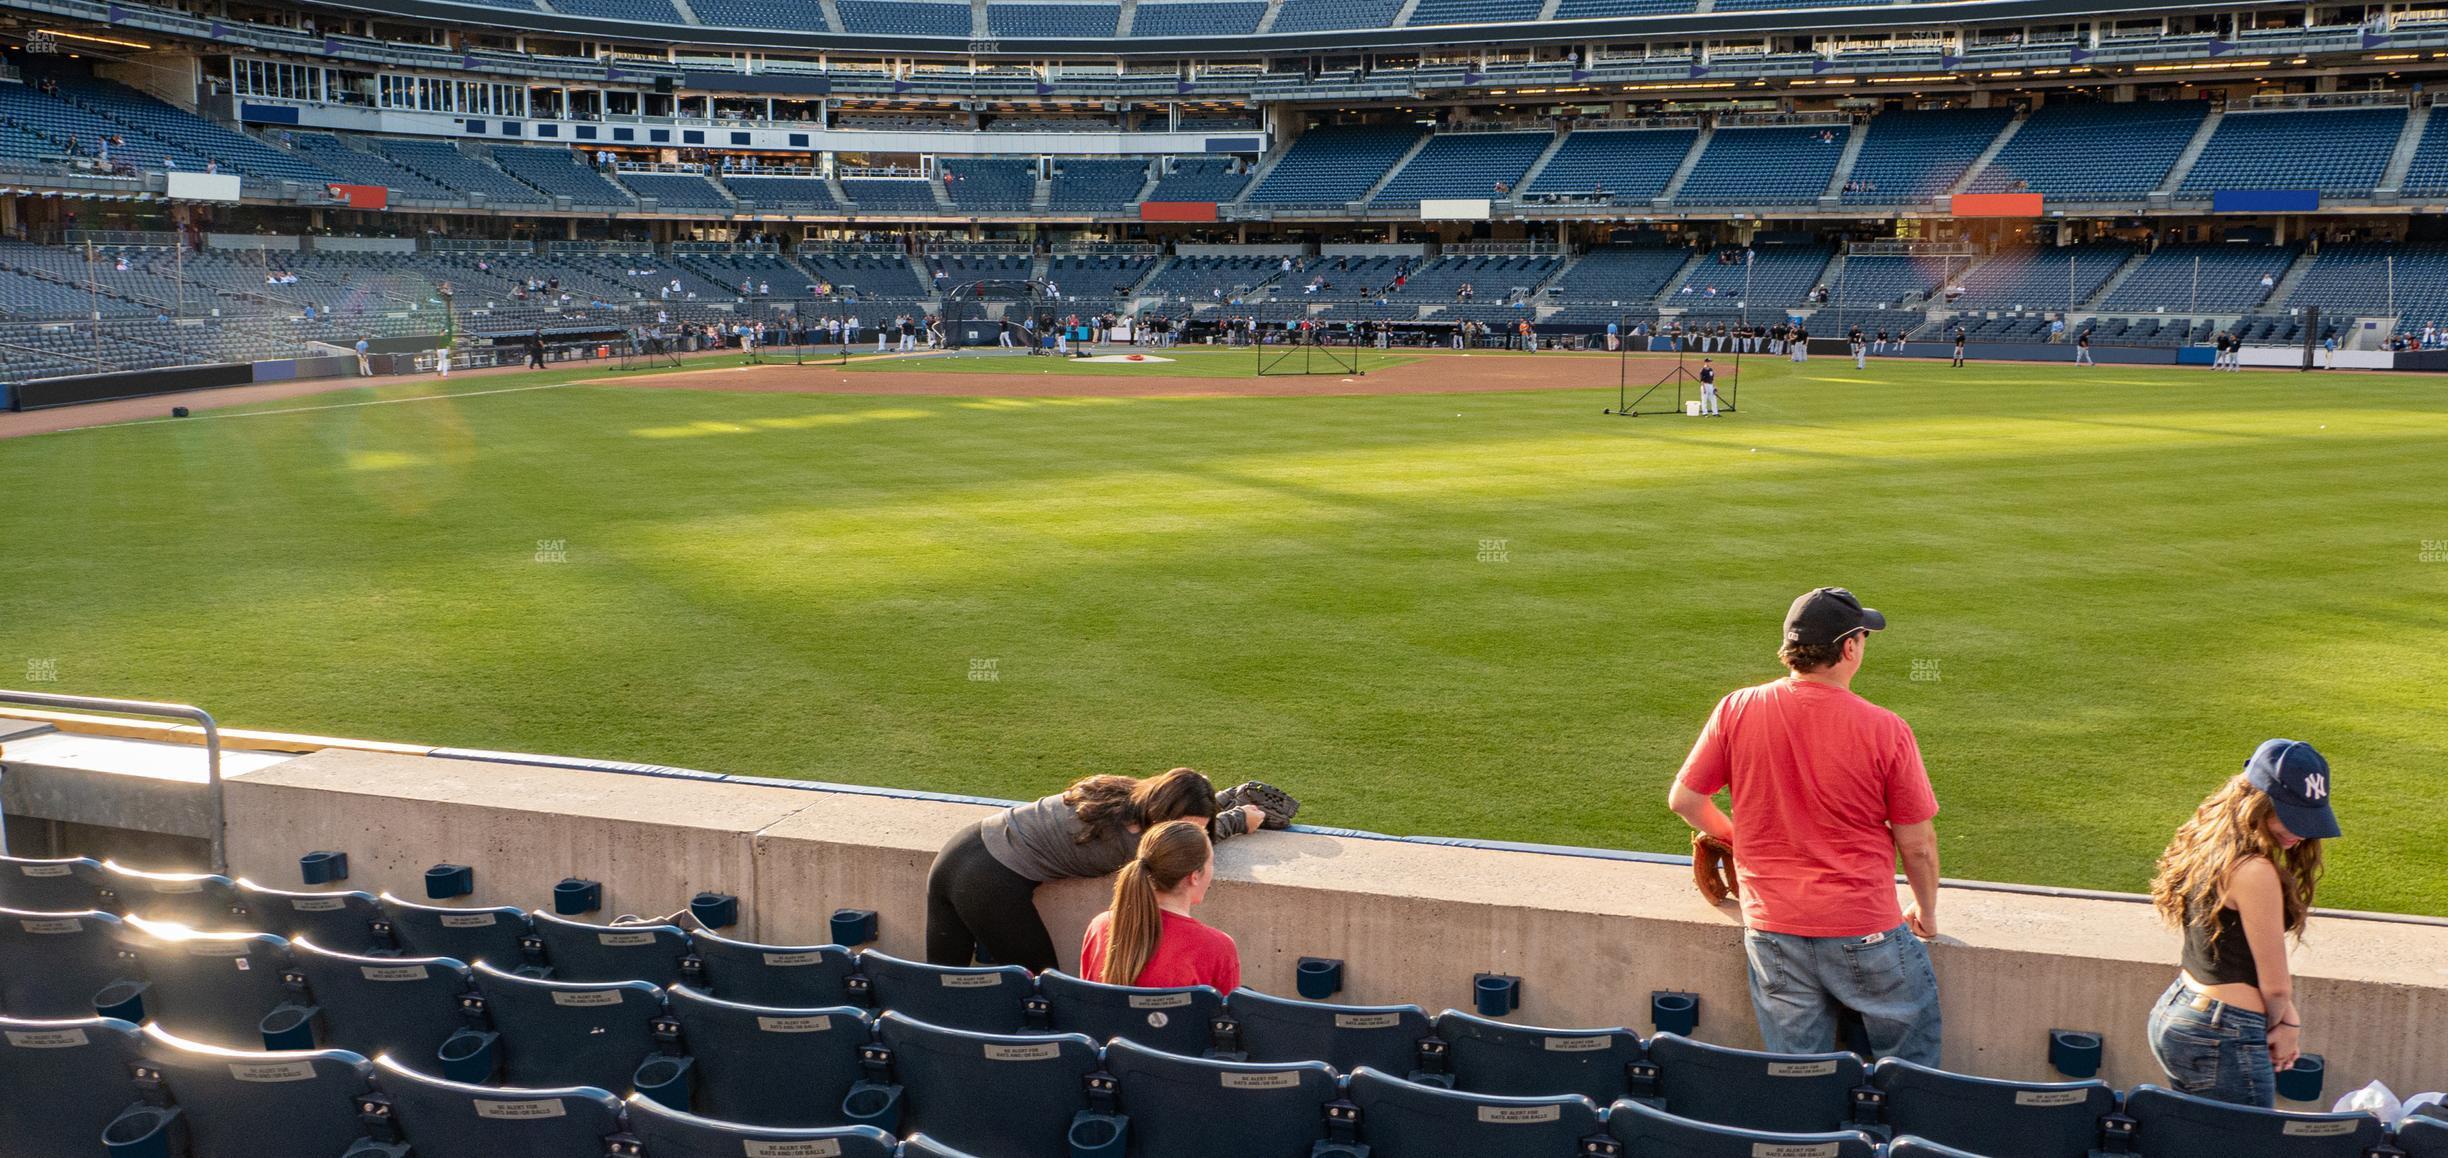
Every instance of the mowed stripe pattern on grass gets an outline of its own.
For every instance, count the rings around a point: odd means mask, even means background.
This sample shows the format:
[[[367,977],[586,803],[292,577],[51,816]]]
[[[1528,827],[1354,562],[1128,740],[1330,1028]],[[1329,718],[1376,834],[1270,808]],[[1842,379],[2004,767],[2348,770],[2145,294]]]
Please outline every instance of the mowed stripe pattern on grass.
[[[241,725],[658,762],[1024,798],[1091,771],[1149,772],[1179,763],[1292,788],[1320,824],[1665,850],[1684,844],[1663,791],[1714,698],[1773,673],[1777,618],[1796,591],[1842,582],[1891,615],[1858,688],[1913,722],[1936,777],[1949,875],[2138,889],[2168,831],[2266,736],[2315,741],[2336,764],[2344,825],[2323,903],[2448,914],[2448,873],[2430,850],[2435,773],[2448,753],[2429,690],[2447,684],[2448,562],[2422,563],[2425,542],[2448,539],[2442,400],[2429,380],[2356,375],[2348,392],[2326,377],[2029,366],[1746,364],[1739,417],[1602,418],[1614,393],[1225,399],[981,399],[570,389],[69,433],[0,444],[17,550],[0,561],[9,664],[43,664],[67,690],[192,700]]]

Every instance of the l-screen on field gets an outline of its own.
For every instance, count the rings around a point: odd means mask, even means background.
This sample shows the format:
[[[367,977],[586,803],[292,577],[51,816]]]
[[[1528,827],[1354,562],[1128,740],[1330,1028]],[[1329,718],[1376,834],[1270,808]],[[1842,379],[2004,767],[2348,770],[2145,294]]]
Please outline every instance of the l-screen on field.
[[[1774,674],[1778,619],[1796,592],[1841,583],[1890,616],[1856,688],[1910,720],[1932,766],[1948,875],[2136,890],[2170,829],[2265,737],[2311,739],[2332,759],[2344,828],[2324,904],[2448,914],[2448,865],[2437,854],[2448,590],[2448,399],[2414,377],[1920,363],[1744,358],[1734,414],[1611,418],[1618,367],[1606,356],[1366,354],[1366,374],[1257,379],[1248,352],[1178,351],[1173,362],[1082,366],[1039,357],[737,368],[733,357],[653,380],[564,371],[337,392],[164,421],[0,440],[11,548],[0,560],[8,664],[82,691],[202,701],[237,726],[590,756],[1014,798],[1050,791],[1081,773],[1197,766],[1223,782],[1262,777],[1302,797],[1305,821],[1380,830],[1673,851],[1686,831],[1662,806],[1666,782],[1717,696]]]

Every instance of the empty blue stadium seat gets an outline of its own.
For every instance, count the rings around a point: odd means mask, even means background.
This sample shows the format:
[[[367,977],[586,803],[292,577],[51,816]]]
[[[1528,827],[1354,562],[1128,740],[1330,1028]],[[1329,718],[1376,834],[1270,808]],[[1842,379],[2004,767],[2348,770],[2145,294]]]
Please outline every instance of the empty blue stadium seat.
[[[111,908],[106,903],[101,862],[89,858],[33,859],[0,856],[0,907],[31,912],[77,912]]]
[[[444,957],[470,964],[485,963],[504,970],[520,969],[527,962],[520,942],[530,929],[525,912],[514,907],[446,908],[407,902],[384,892],[377,899],[390,925],[390,934],[402,952],[412,956]]]
[[[1270,1064],[1217,1061],[1155,1050],[1123,1038],[1107,1046],[1105,1066],[1117,1082],[1121,1111],[1130,1117],[1130,1132],[1138,1154],[1168,1158],[1299,1158],[1325,1137],[1325,1107],[1338,1097],[1335,1073],[1321,1061]]]
[[[1579,1142],[1603,1129],[1597,1105],[1578,1095],[1518,1098],[1458,1092],[1412,1082],[1365,1066],[1349,1079],[1349,1098],[1360,1110],[1360,1135],[1374,1158],[1481,1158],[1499,1154],[1512,1158],[1569,1158],[1579,1152]]]
[[[183,1158],[265,1158],[269,1155],[342,1156],[367,1134],[358,1112],[358,1099],[370,1089],[371,1066],[363,1056],[341,1050],[255,1052],[227,1049],[175,1037],[152,1024],[143,1027],[145,1060],[136,1065],[138,1086],[156,1084],[182,1120],[188,1144]],[[126,1143],[172,1126],[149,1111],[131,1111],[108,1127],[113,1142]]]
[[[1509,190],[1555,139],[1551,133],[1457,133],[1436,135],[1396,173],[1370,201],[1379,206],[1415,205],[1423,199],[1479,199],[1503,196],[1497,190],[1498,182]]]
[[[1670,130],[1582,131],[1571,133],[1522,192],[1534,196],[1564,196],[1598,199],[1614,204],[1645,204],[1663,192],[1698,137],[1695,129]]]
[[[1644,1051],[1640,1039],[1627,1028],[1559,1029],[1504,1023],[1449,1009],[1435,1019],[1434,1034],[1445,1043],[1448,1071],[1453,1075],[1455,1088],[1470,1092],[1517,1096],[1575,1093],[1604,1106],[1629,1092],[1628,1066],[1641,1060]]]
[[[2299,254],[2298,247],[2249,244],[2170,244],[2153,251],[2099,304],[2102,310],[2168,310],[2184,312],[2240,312],[2262,305]],[[2269,277],[2274,285],[2264,288],[2261,278]]]
[[[739,1158],[743,1155],[804,1155],[831,1158],[893,1158],[896,1146],[892,1136],[871,1126],[804,1128],[762,1126],[704,1117],[672,1109],[641,1095],[631,1097],[627,1104],[628,1128],[651,1158]]]
[[[471,989],[472,977],[468,966],[447,958],[375,957],[333,952],[303,937],[290,943],[291,966],[303,983],[306,998],[318,1012],[316,1043],[327,1047],[346,1049],[372,1057],[389,1055],[418,1068],[432,1070],[438,1048],[461,1024],[461,1000]]]
[[[2124,243],[2098,242],[2047,248],[2002,250],[1955,279],[1965,292],[1953,303],[1961,307],[2022,310],[2076,308],[2091,297],[2132,256],[2132,246]]]
[[[1660,1088],[1667,1112],[1701,1121],[1780,1133],[1816,1133],[1843,1128],[1852,1117],[1852,1091],[1863,1084],[1865,1075],[1861,1059],[1850,1053],[1787,1055],[1719,1046],[1661,1032],[1648,1042],[1649,1059],[1658,1067]]]
[[[2448,1158],[2448,1118],[2434,1117],[2419,1114],[2406,1120],[2397,1131],[2395,1143],[2410,1158]]]
[[[2059,1083],[2018,1082],[1961,1075],[1887,1057],[1873,1068],[1870,1081],[1885,1097],[1883,1121],[1895,1132],[1997,1158],[2080,1158],[2101,1145],[2100,1118],[2116,1110],[2116,1093],[2099,1080]]]
[[[597,1158],[606,1153],[605,1138],[621,1128],[620,1100],[600,1088],[498,1088],[452,1082],[406,1068],[395,1057],[376,1058],[374,1079],[387,1113],[417,1158]]]
[[[1004,2],[998,0],[987,5],[988,32],[998,37],[1073,38],[1109,38],[1115,34],[1120,6],[1112,3]]]
[[[912,1135],[904,1141],[899,1150],[899,1158],[978,1158],[970,1153],[954,1149],[921,1133]]]
[[[0,908],[0,1015],[17,1018],[44,1019],[89,1017],[95,1012],[94,999],[101,990],[127,977],[131,966],[120,957],[122,923],[118,917],[97,911],[71,912],[30,912]]]
[[[1971,182],[1968,192],[1989,193],[2024,191],[2040,193],[2051,201],[2137,200],[2159,189],[2210,111],[2207,102],[2154,100],[2121,104],[2051,104],[2033,113]]]
[[[1229,995],[1227,1015],[1237,1024],[1241,1046],[1250,1061],[1269,1062],[1320,1060],[1347,1074],[1365,1065],[1390,1073],[1407,1074],[1418,1068],[1418,1044],[1431,1028],[1425,1011],[1415,1005],[1361,1006],[1318,1003],[1276,997],[1245,988]]]
[[[123,1020],[100,1018],[41,1020],[0,1017],[0,1092],[0,1135],[10,1153],[35,1156],[102,1155],[99,1141],[108,1122],[139,1099],[132,1068],[142,1054],[142,1039],[136,1026]]]
[[[871,1040],[871,1025],[865,1012],[845,1006],[785,1008],[730,1002],[675,985],[666,994],[688,1054],[695,1059],[694,1111],[714,1118],[770,1126],[811,1127],[847,1124],[841,1104],[851,1085],[862,1078],[859,1050]]]
[[[1827,189],[1844,150],[1848,126],[1780,126],[1760,128],[1720,128],[1714,133],[1674,198],[1678,205],[1813,204]]]
[[[1987,1158],[1981,1155],[1914,1136],[1907,1135],[1896,1138],[1886,1149],[1887,1158]]]
[[[848,1002],[847,980],[857,970],[857,958],[840,945],[774,946],[735,940],[701,930],[690,937],[700,976],[691,984],[725,1000],[753,1005],[801,1008],[842,1005]]]
[[[2146,1084],[2137,1087],[2127,1095],[2125,1113],[2135,1121],[2133,1150],[2144,1158],[2359,1158],[2381,1142],[2386,1129],[2376,1116],[2359,1112],[2308,1114],[2255,1108],[2220,1102]]]
[[[1313,129],[1293,143],[1276,165],[1247,195],[1253,203],[1305,205],[1340,205],[1360,199],[1419,139],[1419,130],[1408,126],[1323,126]]]
[[[968,38],[972,31],[972,12],[968,4],[920,3],[905,0],[843,0],[836,6],[845,32]]]
[[[1214,3],[1190,2],[1140,3],[1136,10],[1131,35],[1149,37],[1210,37],[1254,33],[1268,6],[1261,0],[1221,0]]]
[[[1026,1022],[1025,1006],[1034,991],[1032,974],[1020,966],[946,967],[907,961],[871,950],[860,955],[860,971],[872,987],[873,1005],[931,1024],[992,1033],[1008,1033],[1022,1029]]]
[[[1880,1153],[1879,1143],[1867,1134],[1854,1130],[1808,1133],[1774,1133],[1688,1119],[1624,1098],[1611,1105],[1606,1131],[1623,1145],[1626,1154],[1635,1158],[1751,1158],[1772,1154],[1808,1154],[1826,1158],[1876,1158]]]
[[[2271,112],[2228,111],[2179,188],[2181,193],[2201,197],[2223,190],[2315,189],[2327,197],[2368,197],[2386,169],[2403,133],[2407,112],[2405,108],[2352,108]]]
[[[1982,109],[1911,110],[1882,113],[1868,122],[1863,143],[1840,198],[1846,204],[1922,203],[1947,192],[1982,154],[2011,119],[2013,110],[2002,106]]]
[[[1387,28],[1401,9],[1403,0],[1285,0],[1268,31],[1276,33],[1302,32],[1342,29]]]
[[[485,963],[474,966],[475,979],[493,1029],[500,1034],[498,1080],[509,1086],[589,1086],[626,1093],[632,1086],[635,1070],[658,1050],[653,1021],[664,1011],[661,991],[647,982],[569,982],[538,980],[505,973]]]
[[[216,874],[136,870],[105,860],[100,877],[105,896],[103,908],[156,921],[176,923],[195,930],[226,931],[249,927],[240,914],[244,906],[230,878]]]
[[[97,1007],[114,1008],[141,989],[141,1007],[147,1020],[161,1025],[180,1037],[220,1047],[262,1049],[261,1021],[290,997],[282,976],[288,964],[287,942],[276,936],[256,933],[206,933],[184,934],[131,918],[121,940],[135,958],[135,980],[96,997]]]
[[[2410,166],[2400,186],[2400,191],[2408,196],[2435,197],[2448,193],[2448,118],[2435,113],[2427,120]]]
[[[1405,26],[1414,27],[1470,23],[1507,23],[1532,20],[1543,5],[1543,0],[1419,0]]]
[[[359,891],[325,892],[294,892],[267,888],[242,879],[236,883],[237,894],[254,928],[286,938],[310,937],[326,948],[351,953],[389,949],[387,939],[377,936],[376,926],[384,918],[373,894]]]
[[[1223,1011],[1224,997],[1211,987],[1147,988],[1114,986],[1073,977],[1057,970],[1038,975],[1037,984],[1048,1005],[1052,1030],[1079,1033],[1101,1042],[1122,1038],[1171,1053],[1196,1055],[1204,1051],[1212,1041],[1211,1022]]]
[[[554,979],[570,981],[644,980],[659,987],[677,982],[682,977],[682,961],[690,952],[689,936],[676,926],[661,924],[611,926],[572,921],[539,909],[529,915],[535,935],[541,942]]]
[[[1096,1044],[1077,1034],[1029,1035],[984,1034],[927,1024],[889,1011],[877,1019],[878,1035],[891,1052],[894,1077],[906,1092],[905,1128],[925,1133],[946,1143],[1003,1158],[1065,1158],[1069,1153],[1066,1137],[1077,1114],[1087,1108],[1086,1081],[1100,1064]]]

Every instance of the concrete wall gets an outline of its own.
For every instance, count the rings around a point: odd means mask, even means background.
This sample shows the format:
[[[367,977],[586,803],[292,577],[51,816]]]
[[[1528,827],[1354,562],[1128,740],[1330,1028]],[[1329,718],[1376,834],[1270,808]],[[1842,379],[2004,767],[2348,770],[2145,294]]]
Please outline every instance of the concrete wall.
[[[604,880],[609,913],[674,912],[700,889],[741,895],[746,936],[784,944],[824,941],[831,910],[852,906],[881,912],[881,949],[902,956],[921,954],[925,872],[938,846],[990,809],[970,804],[331,749],[240,774],[227,789],[231,870],[268,883],[293,884],[297,855],[326,847],[351,853],[354,886],[420,896],[423,869],[440,860],[476,865],[478,902],[539,905],[564,875]],[[1218,883],[1201,915],[1239,940],[1250,987],[1291,994],[1295,958],[1312,954],[1347,960],[1346,1000],[1468,1007],[1472,973],[1495,970],[1525,978],[1520,1022],[1563,1026],[1624,1025],[1648,1033],[1647,996],[1658,988],[1700,993],[1702,1039],[1755,1047],[1736,911],[1704,904],[1681,866],[1296,833],[1263,833],[1221,845]],[[1942,937],[1931,948],[1944,994],[1949,1068],[2004,1077],[2046,1078],[2045,1032],[2054,1026],[2103,1032],[2109,1082],[2162,1081],[2142,1036],[2147,1009],[2173,976],[2178,943],[2139,903],[1948,889],[1941,903]],[[2448,927],[2323,919],[2296,958],[2310,1050],[2328,1056],[2330,1097],[2379,1076],[2401,1092],[2448,1086]],[[1038,901],[1070,965],[1084,922],[1103,904],[1104,881],[1049,885]]]

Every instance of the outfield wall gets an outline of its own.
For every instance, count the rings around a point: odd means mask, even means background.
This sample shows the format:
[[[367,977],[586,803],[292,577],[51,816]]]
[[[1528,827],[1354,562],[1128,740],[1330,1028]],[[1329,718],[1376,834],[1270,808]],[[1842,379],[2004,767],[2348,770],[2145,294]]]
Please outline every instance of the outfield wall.
[[[636,775],[334,748],[234,776],[227,790],[230,871],[268,882],[294,882],[300,853],[332,847],[351,853],[354,887],[420,895],[423,869],[439,861],[475,865],[479,901],[542,904],[556,880],[573,875],[604,881],[607,914],[675,912],[701,889],[743,898],[743,936],[778,943],[824,942],[832,909],[877,909],[885,952],[921,955],[924,877],[936,848],[990,805],[685,775]],[[1468,1008],[1474,972],[1503,972],[1524,978],[1521,1022],[1565,1026],[1625,1024],[1648,1033],[1647,995],[1662,988],[1699,993],[1703,1039],[1754,1047],[1737,913],[1702,902],[1682,865],[1295,832],[1263,834],[1222,844],[1217,885],[1201,915],[1240,941],[1247,985],[1288,995],[1300,955],[1347,960],[1346,1000]],[[2161,1080],[2144,1040],[2144,1015],[2173,975],[2178,944],[2142,903],[1950,888],[1941,903],[1942,937],[1932,948],[1946,1006],[1948,1067],[2004,1077],[2046,1078],[2046,1032],[2055,1027],[2104,1033],[2107,1080],[2119,1085]],[[2298,957],[2309,1050],[2328,1056],[2330,1097],[2379,1076],[2401,1091],[2448,1086],[2448,926],[2335,918],[2320,921]],[[1104,882],[1067,882],[1041,890],[1040,905],[1071,965],[1081,928],[1103,902]]]

